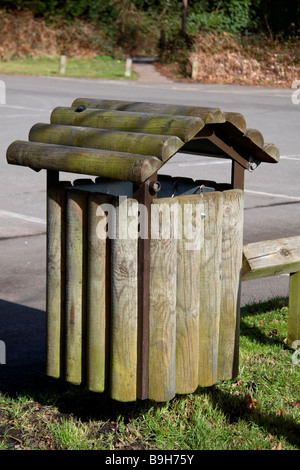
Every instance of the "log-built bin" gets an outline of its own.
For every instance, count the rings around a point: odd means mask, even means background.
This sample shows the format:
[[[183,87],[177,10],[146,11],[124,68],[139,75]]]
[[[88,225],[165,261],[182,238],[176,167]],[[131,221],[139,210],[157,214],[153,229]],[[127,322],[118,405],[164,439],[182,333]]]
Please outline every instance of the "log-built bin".
[[[219,109],[190,106],[79,98],[69,107],[59,107],[53,110],[50,124],[35,124],[29,132],[29,141],[14,141],[7,150],[7,163],[27,166],[35,170],[47,169],[47,375],[76,384],[82,384],[94,392],[108,392],[113,399],[125,402],[148,398],[157,401],[168,401],[178,394],[193,393],[199,386],[211,386],[219,380],[233,379],[238,373],[239,338],[240,282],[242,261],[243,203],[244,170],[254,170],[261,162],[276,163],[279,159],[278,149],[272,144],[265,145],[260,131],[247,129],[245,119],[241,114],[223,112]],[[232,160],[231,181],[226,183],[172,177],[161,174],[161,167],[179,151],[188,154],[223,157]],[[72,183],[59,180],[59,172],[83,173],[89,179],[76,179]]]

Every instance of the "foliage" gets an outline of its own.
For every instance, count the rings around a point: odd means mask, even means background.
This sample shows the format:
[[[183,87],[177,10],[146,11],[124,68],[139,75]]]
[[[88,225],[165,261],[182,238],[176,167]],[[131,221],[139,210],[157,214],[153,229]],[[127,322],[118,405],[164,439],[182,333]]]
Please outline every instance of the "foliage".
[[[116,41],[117,45],[121,46],[125,53],[131,56],[135,54],[137,50],[141,50],[148,51],[154,48],[158,42],[159,38],[157,29],[153,27],[153,19],[138,9],[131,0],[111,0],[116,12],[116,19],[114,25],[116,29]]]
[[[208,2],[212,5],[209,8],[207,4],[201,2],[195,5],[191,10],[188,17],[188,26],[191,33],[198,34],[200,29],[204,28],[207,29],[214,29],[220,31],[240,32],[250,27],[253,23],[252,0],[246,0],[242,1],[236,0],[221,0],[217,2]]]
[[[30,10],[37,17],[55,17],[60,16],[68,20],[80,18],[108,25],[114,31],[121,35],[121,29],[124,24],[124,11],[133,13],[129,22],[128,14],[126,21],[128,37],[132,34],[139,38],[146,34],[145,27],[149,27],[146,18],[150,21],[152,30],[160,27],[161,20],[174,22],[174,16],[180,20],[182,5],[182,0],[176,0],[80,0],[2,0],[1,7],[10,10]],[[207,28],[233,32],[241,32],[246,30],[255,31],[263,30],[268,32],[270,38],[279,35],[297,35],[300,27],[300,2],[296,0],[251,0],[189,0],[187,11],[187,33],[196,35],[202,27]]]
[[[238,0],[223,0],[222,4],[223,6],[223,26],[224,30],[235,32],[241,31],[247,28],[250,24],[251,18],[251,14],[250,10],[251,6],[251,0],[244,0],[242,3]]]
[[[270,37],[281,36],[287,37],[292,36],[297,36],[300,32],[300,2],[297,0],[287,0],[283,2],[280,0],[261,0],[255,2],[257,15],[260,20],[260,27],[267,31]]]
[[[103,14],[104,18],[109,13],[110,18],[113,19],[115,13],[112,7],[112,3],[110,0],[106,1],[96,0],[90,2],[86,0],[44,0],[2,0],[2,8],[6,8],[10,10],[29,10],[36,16],[41,17],[39,16],[50,17],[60,15],[67,19],[74,18],[83,17],[91,19],[99,19]]]

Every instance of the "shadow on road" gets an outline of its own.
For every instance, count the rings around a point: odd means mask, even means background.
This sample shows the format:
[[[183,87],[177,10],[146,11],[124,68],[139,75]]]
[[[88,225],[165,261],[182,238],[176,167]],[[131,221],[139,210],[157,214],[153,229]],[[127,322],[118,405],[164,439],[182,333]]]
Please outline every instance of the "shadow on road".
[[[6,363],[0,365],[0,391],[4,393],[21,393],[21,390],[38,388],[40,380],[44,374],[45,366],[45,353],[46,313],[43,311],[14,303],[5,301],[0,299],[0,340],[5,343]]]

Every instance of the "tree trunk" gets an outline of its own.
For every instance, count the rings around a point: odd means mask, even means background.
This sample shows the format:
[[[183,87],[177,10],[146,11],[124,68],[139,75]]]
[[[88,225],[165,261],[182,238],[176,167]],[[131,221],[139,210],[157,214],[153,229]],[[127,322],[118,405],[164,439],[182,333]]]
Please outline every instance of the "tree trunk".
[[[182,35],[185,39],[187,35],[186,32],[186,22],[187,14],[188,0],[182,0]]]

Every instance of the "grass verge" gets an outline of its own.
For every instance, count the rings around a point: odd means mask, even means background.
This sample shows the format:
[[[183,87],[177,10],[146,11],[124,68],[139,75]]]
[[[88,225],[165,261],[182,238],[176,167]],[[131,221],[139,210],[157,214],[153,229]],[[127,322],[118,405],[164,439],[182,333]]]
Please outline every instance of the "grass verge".
[[[286,348],[288,310],[287,299],[276,299],[269,302],[247,306],[241,311],[240,370],[236,380],[221,382],[210,388],[199,388],[193,395],[177,396],[168,403],[156,403],[149,401],[130,403],[118,403],[100,395],[88,393],[83,390],[44,378],[35,392],[18,389],[16,394],[0,392],[0,450],[20,449],[63,450],[259,450],[300,450],[300,361],[295,361],[295,352]]]
[[[136,79],[136,74],[132,71],[130,78],[125,76],[125,61],[111,58],[106,56],[98,56],[91,58],[67,58],[66,70],[63,75],[60,74],[60,56],[51,57],[40,56],[38,57],[32,57],[16,58],[4,61],[0,61],[0,73],[5,74],[31,75],[40,76],[61,76],[80,78],[116,79]]]

